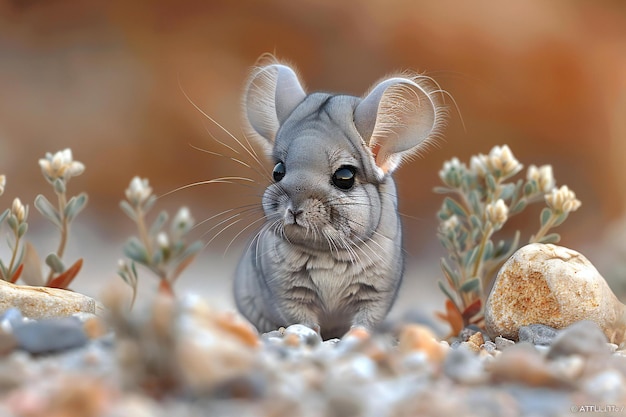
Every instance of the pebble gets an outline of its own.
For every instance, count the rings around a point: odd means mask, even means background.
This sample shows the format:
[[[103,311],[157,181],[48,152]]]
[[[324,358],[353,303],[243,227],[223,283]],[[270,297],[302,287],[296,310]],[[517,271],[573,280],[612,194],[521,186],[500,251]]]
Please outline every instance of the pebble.
[[[289,343],[286,339],[285,343],[288,344],[298,346],[302,344],[310,346],[314,346],[322,342],[322,339],[319,333],[312,329],[307,326],[299,324],[295,324],[287,327],[284,331],[284,338],[287,339],[291,338],[293,342]]]
[[[576,323],[563,330],[554,340],[548,353],[548,358],[556,358],[561,356],[576,355],[580,355],[585,357],[608,356],[611,352],[605,335],[596,323],[584,320]]]
[[[13,308],[18,309],[23,316],[34,319],[60,317],[65,317],[79,312],[96,313],[97,307],[96,301],[92,298],[72,291],[45,287],[37,287],[12,284],[0,279],[0,311],[5,311]]]
[[[520,342],[506,349],[488,365],[493,380],[497,382],[513,382],[532,387],[551,387],[566,386],[565,379],[548,367],[547,361],[541,353],[531,344],[527,342]]]
[[[492,336],[503,336],[517,341],[520,327],[535,324],[543,324],[557,329],[561,329],[581,320],[591,320],[598,324],[611,342],[619,343],[623,340],[626,329],[626,308],[615,296],[604,279],[595,268],[583,255],[570,249],[550,244],[533,243],[520,248],[503,266],[499,272],[485,305],[485,323],[488,333]]]
[[[625,386],[626,382],[624,377],[620,372],[610,369],[603,372],[601,372],[586,380],[584,384],[583,388],[587,393],[600,400],[609,403],[615,402],[623,398],[625,392]]]
[[[79,319],[71,317],[65,318],[56,318],[36,320],[22,323],[15,326],[11,331],[14,336],[18,347],[32,354],[38,354],[55,352],[82,347],[87,343],[88,338]]]
[[[515,342],[509,339],[499,336],[498,336],[494,339],[496,347],[499,351],[502,351],[511,346],[515,345]]]
[[[464,384],[477,384],[486,382],[489,376],[485,371],[484,366],[482,361],[473,349],[462,343],[458,348],[453,350],[447,355],[443,365],[443,370],[446,376],[459,383]]]
[[[535,345],[542,345],[547,346],[551,344],[553,340],[558,334],[558,330],[546,325],[540,324],[532,324],[525,326],[521,326],[518,333],[519,335],[519,341],[525,341]]]
[[[401,330],[399,338],[398,348],[399,352],[405,354],[417,351],[423,352],[429,360],[437,363],[443,361],[449,349],[437,340],[433,331],[429,328],[425,326],[417,324],[406,324]]]

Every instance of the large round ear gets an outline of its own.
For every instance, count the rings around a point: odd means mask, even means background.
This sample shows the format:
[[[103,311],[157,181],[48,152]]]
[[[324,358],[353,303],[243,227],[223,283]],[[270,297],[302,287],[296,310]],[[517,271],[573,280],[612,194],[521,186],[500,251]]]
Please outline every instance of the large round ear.
[[[417,153],[430,140],[435,137],[443,121],[443,108],[438,105],[433,94],[415,80],[410,78],[396,77],[382,81],[373,88],[367,96],[363,98],[354,111],[354,120],[356,128],[374,156],[376,166],[385,174],[389,173],[398,167],[402,159]]]
[[[301,85],[295,72],[289,66],[275,63],[270,65],[261,66],[254,69],[249,79],[244,96],[244,117],[248,124],[250,134],[260,142],[269,154],[272,150],[276,134],[280,126],[291,113],[306,97],[306,93]]]

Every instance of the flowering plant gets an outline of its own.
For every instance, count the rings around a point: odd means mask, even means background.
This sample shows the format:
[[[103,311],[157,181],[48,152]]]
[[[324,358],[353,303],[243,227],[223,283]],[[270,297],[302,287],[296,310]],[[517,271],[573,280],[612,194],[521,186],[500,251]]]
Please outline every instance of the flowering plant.
[[[173,284],[186,267],[192,262],[203,247],[203,243],[199,240],[187,244],[187,235],[192,229],[195,222],[190,213],[189,209],[185,207],[180,208],[170,224],[169,232],[163,230],[169,214],[162,210],[148,229],[145,216],[154,205],[157,199],[149,185],[148,179],[134,177],[125,192],[126,200],[121,200],[120,207],[138,226],[138,237],[131,237],[124,247],[124,253],[129,260],[120,260],[118,264],[118,274],[133,290],[132,306],[136,296],[138,275],[135,264],[143,265],[155,274],[160,280],[160,290],[173,295]]]
[[[494,234],[499,231],[510,217],[521,212],[531,203],[545,202],[547,206],[541,211],[539,231],[530,237],[529,243],[556,243],[561,237],[556,233],[547,233],[553,228],[563,223],[570,213],[578,209],[581,203],[566,185],[556,189],[552,167],[548,165],[537,167],[531,164],[526,173],[526,179],[510,180],[523,170],[523,165],[514,157],[508,145],[494,147],[488,155],[471,156],[469,167],[455,158],[445,162],[439,175],[444,185],[436,188],[436,192],[450,195],[444,199],[442,207],[438,213],[439,223],[438,238],[449,254],[441,262],[446,282],[439,282],[439,286],[446,296],[446,312],[437,314],[449,322],[455,335],[465,326],[472,324],[481,325],[483,320],[482,309],[496,272],[519,246],[520,232],[516,231],[512,239],[494,241]]]

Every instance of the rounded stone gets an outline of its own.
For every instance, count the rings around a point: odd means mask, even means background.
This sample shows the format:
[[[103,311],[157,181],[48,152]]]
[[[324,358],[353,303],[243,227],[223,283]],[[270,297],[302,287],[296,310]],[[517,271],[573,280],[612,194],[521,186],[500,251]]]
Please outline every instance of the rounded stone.
[[[618,343],[622,341],[626,329],[625,320],[626,308],[615,296],[604,279],[590,262],[582,254],[567,248],[549,244],[539,244],[535,243],[522,247],[505,263],[499,272],[485,306],[485,324],[488,332],[492,337],[499,336],[517,340],[520,327],[535,324],[543,324],[557,329],[561,329],[581,320],[591,320],[599,326],[610,341]]]

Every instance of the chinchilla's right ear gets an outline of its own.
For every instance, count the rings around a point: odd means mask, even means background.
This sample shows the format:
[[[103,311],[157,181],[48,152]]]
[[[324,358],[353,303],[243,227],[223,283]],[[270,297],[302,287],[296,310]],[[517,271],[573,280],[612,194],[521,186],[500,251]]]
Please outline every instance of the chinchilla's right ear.
[[[278,63],[273,63],[268,65],[256,67],[253,71],[249,79],[244,96],[244,118],[248,125],[250,134],[263,146],[267,154],[271,154],[276,134],[280,126],[291,113],[305,98],[306,94],[295,72],[288,66]]]

